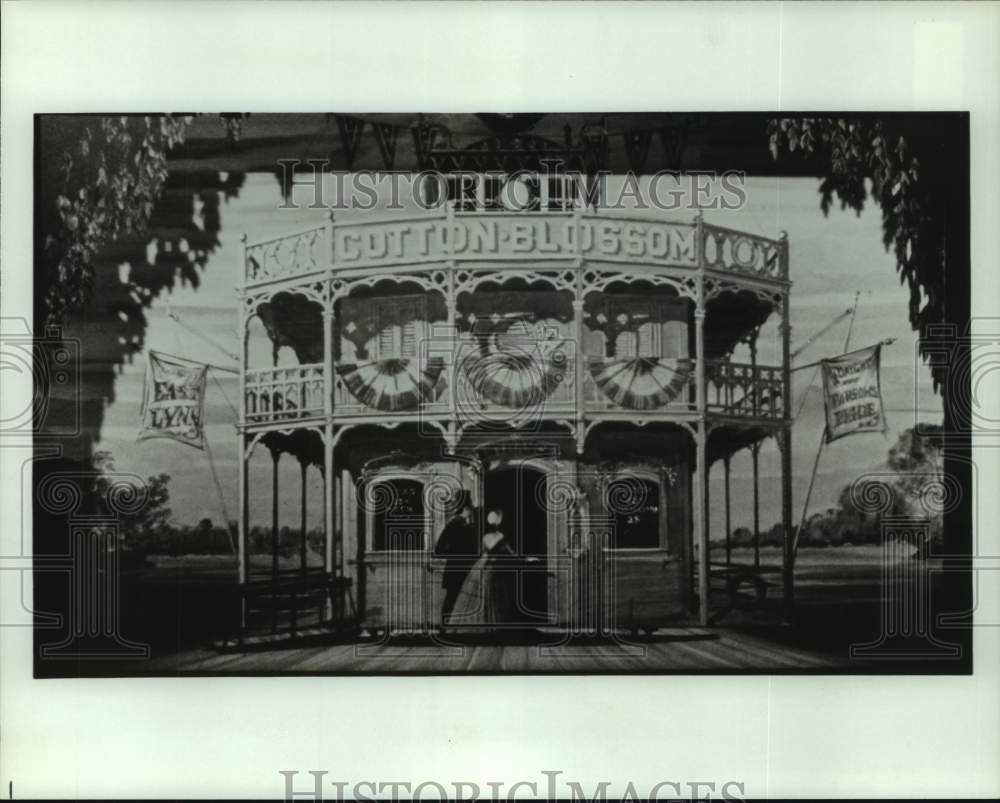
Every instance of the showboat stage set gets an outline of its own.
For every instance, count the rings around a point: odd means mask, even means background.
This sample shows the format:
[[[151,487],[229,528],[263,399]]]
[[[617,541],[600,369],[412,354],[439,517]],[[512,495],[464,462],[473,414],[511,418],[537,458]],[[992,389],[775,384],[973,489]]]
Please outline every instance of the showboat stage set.
[[[241,373],[239,578],[242,589],[243,635],[322,626],[363,628],[377,635],[436,633],[441,623],[443,561],[434,556],[435,541],[464,497],[480,512],[475,525],[485,529],[485,510],[502,511],[513,547],[510,565],[516,591],[516,615],[489,625],[455,616],[448,628],[493,635],[533,627],[571,634],[649,633],[669,624],[710,622],[710,580],[791,598],[790,545],[785,543],[783,570],[769,575],[759,564],[759,526],[755,566],[708,561],[707,468],[721,460],[728,476],[733,454],[746,449],[754,456],[753,505],[759,505],[756,457],[762,441],[774,437],[781,451],[781,507],[786,528],[791,520],[789,428],[788,243],[707,224],[700,215],[684,223],[583,209],[563,197],[540,199],[542,211],[458,210],[453,202],[420,214],[329,224],[244,246],[245,284],[239,295],[244,348]],[[303,473],[319,471],[324,486],[324,567],[307,567],[303,540],[301,568],[281,568],[276,545],[270,564],[253,562],[247,550],[249,495],[273,481],[275,534],[280,460],[298,461]],[[781,333],[780,362],[758,363],[757,335],[768,319],[776,319]],[[273,345],[273,365],[254,364],[248,348],[250,326],[262,324]],[[274,464],[272,477],[249,474],[252,454],[266,448]],[[289,345],[298,364],[277,366],[278,350]],[[740,344],[749,347],[749,362],[730,359]]]

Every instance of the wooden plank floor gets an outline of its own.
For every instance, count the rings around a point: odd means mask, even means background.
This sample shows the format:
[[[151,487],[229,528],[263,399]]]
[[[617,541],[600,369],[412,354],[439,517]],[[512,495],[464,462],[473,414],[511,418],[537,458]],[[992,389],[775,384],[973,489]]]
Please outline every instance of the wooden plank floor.
[[[651,639],[633,642],[559,643],[557,635],[549,644],[453,643],[418,639],[337,643],[332,640],[228,651],[209,647],[153,657],[142,669],[153,674],[279,674],[283,673],[352,674],[464,673],[563,673],[750,672],[842,671],[849,663],[847,658],[805,651],[756,634],[721,628],[680,628],[659,633]]]

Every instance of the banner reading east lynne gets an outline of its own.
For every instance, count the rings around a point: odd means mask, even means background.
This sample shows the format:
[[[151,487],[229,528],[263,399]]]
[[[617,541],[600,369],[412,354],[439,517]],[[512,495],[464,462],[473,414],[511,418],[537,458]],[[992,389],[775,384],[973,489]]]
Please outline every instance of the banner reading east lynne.
[[[886,426],[880,388],[880,356],[881,344],[822,362],[823,382],[826,416],[826,441],[830,442],[844,436],[858,432],[885,431]]]
[[[137,440],[164,437],[204,449],[203,409],[208,366],[151,351],[146,372],[141,416],[142,427]]]

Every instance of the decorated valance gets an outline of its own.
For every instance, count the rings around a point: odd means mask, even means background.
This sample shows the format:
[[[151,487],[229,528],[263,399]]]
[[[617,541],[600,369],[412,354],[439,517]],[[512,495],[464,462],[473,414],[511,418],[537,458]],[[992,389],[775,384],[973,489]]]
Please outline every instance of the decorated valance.
[[[609,400],[622,407],[635,410],[648,410],[660,408],[673,401],[689,382],[693,363],[689,359],[636,357],[632,358],[591,358],[590,371],[596,385]]]
[[[341,364],[336,369],[352,396],[368,407],[388,412],[393,412],[412,409],[422,402],[433,402],[438,396],[437,386],[442,382],[443,357],[431,357],[421,371],[415,358],[393,358],[357,364]]]
[[[533,322],[525,318],[493,320],[494,327],[485,334],[477,333],[474,343],[460,359],[462,373],[476,395],[499,405],[521,409],[543,402],[566,378],[568,359],[565,343],[552,322]]]
[[[515,408],[526,408],[542,402],[565,380],[567,361],[566,353],[558,348],[547,354],[503,351],[484,354],[476,353],[469,354],[462,362],[462,367],[467,379],[477,394],[495,404]]]

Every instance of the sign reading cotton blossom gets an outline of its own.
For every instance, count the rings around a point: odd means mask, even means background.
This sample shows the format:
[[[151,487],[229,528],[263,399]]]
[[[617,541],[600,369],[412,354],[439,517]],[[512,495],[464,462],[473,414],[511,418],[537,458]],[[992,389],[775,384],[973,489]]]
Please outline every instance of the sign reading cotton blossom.
[[[334,239],[334,265],[345,268],[379,265],[410,264],[452,258],[467,260],[526,260],[534,262],[582,257],[596,260],[619,261],[640,260],[656,264],[694,267],[696,258],[694,226],[667,222],[591,217],[577,218],[565,215],[500,217],[460,216],[450,219],[415,219],[377,224],[337,225]]]
[[[179,358],[150,351],[146,374],[141,412],[142,427],[137,440],[144,440],[152,438],[169,438],[200,449],[204,448],[203,408],[208,366]]]
[[[880,344],[822,362],[826,418],[826,441],[830,442],[844,436],[858,432],[884,431],[886,426],[880,388]]]

